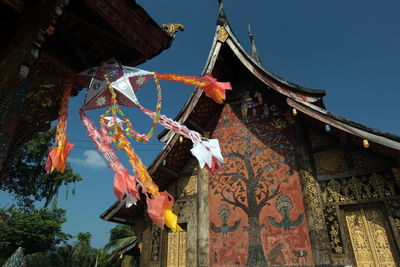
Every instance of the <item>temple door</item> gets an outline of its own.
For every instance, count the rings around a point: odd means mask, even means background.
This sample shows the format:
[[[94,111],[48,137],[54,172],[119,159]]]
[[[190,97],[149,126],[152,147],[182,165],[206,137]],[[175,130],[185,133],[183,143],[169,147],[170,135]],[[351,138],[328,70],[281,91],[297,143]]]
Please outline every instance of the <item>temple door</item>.
[[[345,217],[356,261],[358,267],[369,267],[378,266],[393,267],[397,266],[395,253],[389,237],[390,233],[387,221],[387,217],[382,209],[378,207],[369,207],[367,208],[358,208],[345,211]]]
[[[184,229],[184,231],[168,232],[167,237],[168,241],[167,246],[167,254],[166,267],[186,267],[186,229]]]

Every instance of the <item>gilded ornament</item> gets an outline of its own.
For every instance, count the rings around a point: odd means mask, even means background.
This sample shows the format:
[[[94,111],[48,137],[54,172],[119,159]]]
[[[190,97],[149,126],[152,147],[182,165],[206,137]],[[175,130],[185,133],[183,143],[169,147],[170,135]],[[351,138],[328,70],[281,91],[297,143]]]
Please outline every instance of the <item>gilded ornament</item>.
[[[369,182],[372,186],[375,192],[373,193],[373,197],[376,198],[384,198],[385,196],[385,190],[384,186],[386,181],[385,180],[381,175],[375,173],[370,177]]]
[[[320,207],[320,203],[318,195],[319,185],[309,171],[300,170],[300,174],[302,178],[303,193],[304,201],[311,213],[313,217],[314,224],[311,226],[315,229],[319,231],[325,229],[324,224],[323,212]]]
[[[174,24],[170,23],[172,24],[164,24],[162,25],[162,29],[168,33],[171,37],[175,38],[175,33],[179,31],[184,31],[184,26],[181,24]]]
[[[348,188],[350,188],[351,189],[354,196],[356,200],[359,200],[365,198],[363,192],[362,194],[363,184],[358,178],[354,177],[353,177],[349,179],[348,184]]]
[[[181,199],[187,197],[194,196],[197,192],[197,177],[196,175],[192,175],[192,176],[181,178],[179,182],[179,199]]]
[[[345,198],[341,193],[341,186],[339,182],[335,180],[330,180],[327,185],[328,197],[328,202],[339,202],[345,200]]]
[[[226,41],[229,36],[229,34],[225,28],[224,26],[220,26],[217,37],[217,40],[223,43]]]
[[[337,216],[335,207],[331,206],[328,206],[324,208],[324,214],[326,219],[326,223],[329,230],[329,236],[331,251],[334,254],[344,254],[343,242],[342,240],[340,227]]]

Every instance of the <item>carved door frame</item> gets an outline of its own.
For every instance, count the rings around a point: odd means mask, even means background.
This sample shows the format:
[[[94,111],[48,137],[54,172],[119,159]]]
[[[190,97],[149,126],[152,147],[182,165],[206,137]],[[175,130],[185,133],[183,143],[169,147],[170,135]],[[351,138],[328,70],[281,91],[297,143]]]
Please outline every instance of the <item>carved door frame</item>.
[[[375,202],[365,203],[359,204],[355,204],[339,205],[340,214],[339,217],[342,233],[343,233],[345,249],[348,255],[351,259],[354,266],[357,266],[356,258],[354,252],[348,226],[346,220],[346,212],[352,210],[356,209],[356,210],[372,208],[379,208],[383,213],[386,219],[384,220],[386,223],[387,236],[391,247],[391,251],[395,260],[396,264],[400,264],[400,252],[397,240],[396,241],[395,229],[393,229],[393,226],[389,219],[391,215],[387,205],[386,201],[379,201]]]
[[[168,266],[168,237],[170,232],[171,234],[171,230],[166,228],[165,228],[162,235],[162,239],[163,249],[164,247],[161,259],[161,266],[166,267]],[[187,248],[187,223],[179,223],[180,227],[183,229],[186,234],[185,239],[186,237],[185,244],[186,248]],[[185,266],[187,266],[187,249],[185,251],[186,254],[185,257]],[[178,233],[178,230],[177,232],[174,233]]]

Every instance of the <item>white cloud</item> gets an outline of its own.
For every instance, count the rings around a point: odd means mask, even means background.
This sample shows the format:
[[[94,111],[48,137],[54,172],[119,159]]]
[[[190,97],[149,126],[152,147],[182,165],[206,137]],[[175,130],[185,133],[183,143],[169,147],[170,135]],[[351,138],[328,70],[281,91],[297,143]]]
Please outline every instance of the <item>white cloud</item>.
[[[68,160],[72,163],[78,164],[84,166],[94,168],[106,168],[107,164],[103,157],[96,151],[94,150],[86,150],[83,154],[84,158],[71,158]]]

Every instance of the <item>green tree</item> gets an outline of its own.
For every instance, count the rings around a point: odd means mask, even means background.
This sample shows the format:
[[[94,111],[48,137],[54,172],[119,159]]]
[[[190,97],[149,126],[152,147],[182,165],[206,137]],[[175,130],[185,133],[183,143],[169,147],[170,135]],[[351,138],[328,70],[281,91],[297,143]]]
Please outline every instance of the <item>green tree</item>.
[[[7,258],[19,247],[23,247],[25,254],[35,253],[51,249],[55,249],[57,245],[61,244],[68,240],[71,237],[61,231],[62,224],[66,221],[65,210],[61,209],[54,209],[50,210],[46,209],[30,210],[13,208],[6,211],[11,215],[7,226],[3,226],[0,230],[0,258]]]
[[[118,266],[134,266],[138,263],[138,259],[135,259],[131,256],[124,256],[119,264],[120,256],[118,251],[127,246],[136,240],[137,238],[133,230],[129,226],[125,225],[118,225],[110,230],[110,236],[109,241],[106,245],[104,249],[106,252],[110,253],[107,262],[109,265]]]
[[[57,195],[59,189],[62,184],[67,184],[76,182],[82,179],[79,174],[74,173],[68,165],[64,173],[53,172],[52,174],[47,174],[44,167],[48,152],[55,135],[55,128],[45,132],[36,134],[32,139],[20,147],[14,154],[5,168],[5,172],[6,178],[0,186],[0,190],[6,191],[14,195],[17,200],[18,206],[27,207],[33,209],[35,201],[45,200],[45,207],[49,204],[53,197]]]

